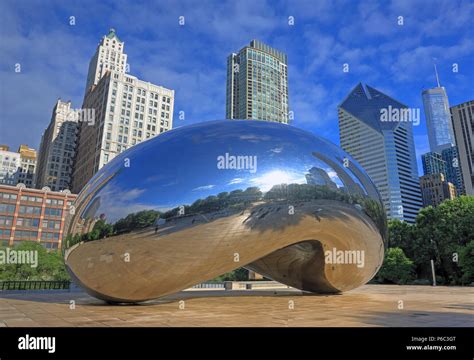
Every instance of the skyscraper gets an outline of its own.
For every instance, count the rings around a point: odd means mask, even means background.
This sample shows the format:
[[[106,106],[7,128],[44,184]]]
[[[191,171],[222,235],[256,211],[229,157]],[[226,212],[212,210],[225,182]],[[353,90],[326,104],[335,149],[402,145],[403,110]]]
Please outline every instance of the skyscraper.
[[[442,172],[448,182],[454,184],[458,195],[464,194],[464,187],[454,133],[449,107],[449,103],[445,88],[440,86],[437,70],[435,64],[435,70],[437,87],[425,90],[422,93],[430,148],[431,152],[429,153],[431,157],[436,156],[432,154],[439,154],[444,161],[445,167],[445,171]],[[423,173],[426,175],[440,173],[432,169]]]
[[[452,120],[456,142],[459,154],[459,164],[462,175],[465,195],[474,195],[474,99],[455,106],[451,107]]]
[[[227,58],[226,113],[226,119],[254,119],[287,123],[289,119],[288,94],[288,70],[286,54],[256,40],[252,40],[249,46],[245,46],[237,54],[233,53]]]
[[[398,219],[413,223],[422,203],[415,153],[412,125],[411,121],[383,121],[380,115],[389,109],[403,113],[409,110],[406,106],[370,86],[359,83],[342,102],[338,107],[340,142],[341,147],[347,152],[363,167],[377,187],[385,207],[387,215],[390,219]]]
[[[117,71],[125,74],[127,63],[127,56],[124,52],[124,42],[121,41],[116,34],[115,29],[111,28],[108,34],[104,35],[96,50],[96,51],[90,62],[89,67],[85,91],[86,95],[91,87],[98,84],[99,80],[104,76],[107,71]]]
[[[438,75],[435,67],[437,83],[437,87],[425,90],[422,93],[427,128],[430,147],[431,152],[440,152],[445,148],[454,146],[455,144],[454,134],[451,120],[449,107],[449,103],[445,88],[440,86]]]
[[[79,121],[79,136],[72,181],[72,191],[77,194],[95,173],[117,155],[131,146],[171,129],[173,119],[174,91],[139,79],[125,73],[126,65],[126,56],[123,52],[124,43],[119,40],[115,32],[111,30],[109,34],[103,38],[90,62],[89,68],[88,85],[82,106],[82,110],[94,109],[95,117],[92,121]]]
[[[49,187],[52,191],[59,191],[70,188],[71,182],[73,164],[77,142],[77,132],[79,128],[79,116],[71,107],[71,101],[65,102],[58,99],[53,109],[51,119],[49,124],[42,136],[39,154],[36,179],[36,187],[40,189],[45,186]]]

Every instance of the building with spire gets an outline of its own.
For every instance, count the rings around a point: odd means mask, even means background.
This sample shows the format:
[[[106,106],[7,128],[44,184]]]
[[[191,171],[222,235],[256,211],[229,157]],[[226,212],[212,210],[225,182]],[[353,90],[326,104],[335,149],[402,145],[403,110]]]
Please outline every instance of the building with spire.
[[[437,83],[437,87],[431,88],[423,91],[422,96],[424,107],[429,142],[431,151],[440,153],[443,149],[451,147],[455,145],[454,133],[450,114],[449,103],[446,91],[444,87],[440,86],[438,73],[435,64],[435,71]]]
[[[89,64],[89,70],[82,110],[86,113],[93,109],[94,118],[79,122],[77,151],[72,179],[72,191],[77,194],[81,190],[97,171],[119,154],[128,148],[171,129],[173,120],[174,91],[139,79],[127,73],[127,56],[124,52],[124,42],[120,40],[114,29],[110,29],[109,33],[102,38]]]
[[[115,31],[115,29],[111,28],[108,34],[103,36],[102,40],[98,45],[95,53],[90,61],[85,91],[86,95],[91,88],[91,87],[97,85],[100,79],[104,76],[107,71],[116,71],[122,73],[126,73],[127,61],[127,54],[124,53],[124,42],[120,40]]]
[[[436,66],[434,65],[437,86],[423,91],[422,96],[423,101],[429,142],[430,148],[430,152],[422,156],[422,160],[431,159],[442,159],[444,163],[444,171],[440,171],[436,167],[424,169],[424,175],[443,173],[446,181],[451,183],[455,186],[457,195],[461,195],[465,193],[464,184],[457,146],[456,143],[447,94],[445,88],[440,85],[439,77]]]
[[[338,107],[340,146],[356,160],[365,170],[376,186],[381,196],[388,219],[397,219],[413,223],[422,204],[415,153],[412,125],[412,121],[387,121],[381,116],[389,109],[398,113],[405,113],[409,110],[407,106],[370,86],[359,83],[341,103]]]

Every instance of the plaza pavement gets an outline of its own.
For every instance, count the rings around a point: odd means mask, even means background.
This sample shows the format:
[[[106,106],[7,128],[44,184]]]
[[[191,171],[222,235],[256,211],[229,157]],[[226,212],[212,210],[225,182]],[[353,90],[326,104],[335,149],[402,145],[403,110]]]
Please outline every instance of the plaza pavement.
[[[162,299],[140,304],[124,305],[109,305],[82,292],[42,292],[14,293],[0,292],[0,326],[13,327],[57,326],[76,327],[90,326],[95,327],[143,326],[162,327],[190,326],[194,327],[207,326],[286,327],[361,327],[365,326],[412,327],[445,327],[474,326],[474,287],[449,287],[378,285],[366,285],[357,289],[338,295],[319,295],[305,294],[293,289],[261,290],[187,290]]]

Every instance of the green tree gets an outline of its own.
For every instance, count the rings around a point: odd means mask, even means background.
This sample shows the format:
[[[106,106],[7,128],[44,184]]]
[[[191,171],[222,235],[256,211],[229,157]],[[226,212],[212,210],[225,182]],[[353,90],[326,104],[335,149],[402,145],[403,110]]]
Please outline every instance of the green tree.
[[[415,261],[419,267],[423,267],[425,274],[429,268],[429,259],[435,260],[436,273],[441,276],[446,284],[455,284],[461,282],[462,272],[453,259],[455,253],[462,247],[467,245],[470,241],[474,240],[474,233],[472,230],[472,224],[474,224],[474,197],[470,196],[463,196],[450,200],[445,201],[435,208],[431,206],[421,209],[416,219],[416,238],[413,244],[413,250],[417,257]]]
[[[397,219],[393,219],[388,221],[389,233],[389,240],[388,247],[399,247],[403,249],[406,254],[410,257],[412,257],[410,253],[411,249],[411,245],[416,235],[415,231],[416,227],[405,222]]]
[[[466,246],[460,247],[459,252],[459,265],[462,270],[463,274],[461,280],[463,284],[469,284],[474,282],[474,241],[470,241]]]
[[[414,279],[414,269],[413,262],[408,258],[407,258],[402,249],[398,248],[388,248],[385,254],[384,262],[382,266],[377,275],[380,281],[393,283],[400,284],[405,284],[410,281]]]
[[[37,251],[37,267],[32,267],[31,264],[0,264],[0,280],[69,280],[70,278],[65,267],[62,255],[60,251],[47,251],[42,245],[37,242],[23,241],[14,247],[13,250],[20,251]],[[6,252],[6,246],[0,249],[2,252]]]
[[[103,238],[112,235],[113,231],[113,227],[112,225],[107,223],[103,220],[101,219],[96,222],[93,228],[93,231],[95,231],[99,234],[97,238]]]
[[[219,282],[226,281],[247,281],[248,279],[248,270],[247,270],[243,268],[239,268],[235,270],[221,275],[212,280],[213,281]]]

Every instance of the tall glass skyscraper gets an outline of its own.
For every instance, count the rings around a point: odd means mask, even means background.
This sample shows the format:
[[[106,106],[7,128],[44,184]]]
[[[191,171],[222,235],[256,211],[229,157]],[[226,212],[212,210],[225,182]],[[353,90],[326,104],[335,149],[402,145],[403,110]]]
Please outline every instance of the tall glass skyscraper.
[[[447,181],[452,183],[456,188],[457,195],[461,195],[465,192],[463,178],[455,139],[448,98],[444,87],[440,86],[438,74],[435,68],[437,87],[425,90],[422,93],[427,128],[430,147],[430,152],[422,156],[424,171],[425,176],[426,175],[443,173]],[[442,158],[444,165],[444,169],[425,167],[425,161],[436,159]]]
[[[364,168],[375,184],[381,196],[388,217],[392,219],[398,219],[413,223],[419,210],[422,206],[421,192],[419,183],[412,126],[411,121],[383,121],[381,113],[386,110],[390,111],[397,110],[401,113],[409,110],[406,106],[383,93],[369,86],[359,83],[342,102],[338,107],[340,142],[341,147],[353,157]]]
[[[440,152],[444,149],[455,145],[455,141],[449,106],[448,98],[444,87],[437,87],[425,90],[422,93],[427,128],[430,147],[431,152]]]
[[[286,54],[256,40],[252,40],[249,46],[246,46],[237,53],[233,53],[228,57],[227,64],[226,105],[226,119],[254,119],[287,123],[289,119],[288,98],[288,82],[287,59]]]

